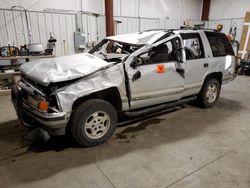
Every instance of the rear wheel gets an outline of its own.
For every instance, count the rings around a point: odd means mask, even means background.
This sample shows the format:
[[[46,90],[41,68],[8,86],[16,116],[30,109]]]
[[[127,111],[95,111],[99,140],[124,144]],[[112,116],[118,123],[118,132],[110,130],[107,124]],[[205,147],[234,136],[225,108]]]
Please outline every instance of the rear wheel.
[[[117,121],[117,113],[113,106],[109,103],[103,100],[97,99],[92,99],[83,103],[77,107],[72,116],[70,123],[70,127],[73,138],[82,146],[92,146],[101,144],[107,141],[111,137],[115,130]]]
[[[208,78],[203,85],[201,90],[199,94],[198,93],[198,98],[197,100],[200,106],[206,108],[212,107],[217,101],[219,97],[221,88],[220,84],[218,80],[214,78]]]

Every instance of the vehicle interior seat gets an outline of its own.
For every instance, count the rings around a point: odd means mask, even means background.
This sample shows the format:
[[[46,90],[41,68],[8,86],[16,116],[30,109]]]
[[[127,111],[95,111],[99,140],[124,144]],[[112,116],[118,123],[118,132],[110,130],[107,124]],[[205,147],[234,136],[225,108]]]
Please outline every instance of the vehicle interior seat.
[[[193,59],[197,58],[196,57],[192,49],[188,47],[184,47],[186,55],[186,59],[188,60]]]
[[[171,59],[170,57],[169,50],[167,46],[168,45],[163,44],[165,45],[161,45],[155,48],[151,54],[150,56],[150,60],[154,62],[163,62],[167,61]]]

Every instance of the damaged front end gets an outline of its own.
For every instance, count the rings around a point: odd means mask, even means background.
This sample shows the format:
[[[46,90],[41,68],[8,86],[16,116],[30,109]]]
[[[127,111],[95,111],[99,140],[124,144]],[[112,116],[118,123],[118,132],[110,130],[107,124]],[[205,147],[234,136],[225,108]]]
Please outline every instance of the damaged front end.
[[[12,102],[14,106],[17,113],[19,119],[24,126],[33,127],[40,127],[44,129],[53,135],[61,135],[65,134],[65,127],[67,124],[70,115],[67,113],[59,110],[57,101],[55,95],[51,95],[48,93],[49,87],[42,89],[31,83],[22,76],[20,80],[17,85],[12,86],[11,94]]]
[[[18,117],[23,125],[31,127],[40,127],[47,131],[52,135],[65,135],[65,128],[69,121],[74,103],[78,99],[90,95],[96,92],[104,90],[108,88],[120,86],[123,80],[123,74],[121,64],[108,63],[90,54],[81,54],[79,55],[74,55],[61,58],[54,58],[53,60],[33,62],[28,63],[22,66],[20,70],[21,72],[21,79],[17,84],[12,87],[12,103],[14,104]]]

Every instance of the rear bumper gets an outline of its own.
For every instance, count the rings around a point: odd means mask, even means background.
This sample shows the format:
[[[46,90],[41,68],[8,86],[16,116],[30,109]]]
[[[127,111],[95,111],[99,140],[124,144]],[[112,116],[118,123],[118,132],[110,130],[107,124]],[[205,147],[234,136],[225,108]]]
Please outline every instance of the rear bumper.
[[[232,81],[236,78],[237,74],[236,73],[232,73],[234,74],[224,76],[222,82],[222,84],[226,84]]]
[[[18,117],[22,124],[22,125],[30,127],[39,127],[44,129],[53,135],[61,135],[65,134],[65,128],[69,119],[65,112],[51,113],[41,112],[32,106],[27,103],[27,102],[23,100],[20,92],[17,86],[13,85],[11,91],[11,99],[16,111]]]

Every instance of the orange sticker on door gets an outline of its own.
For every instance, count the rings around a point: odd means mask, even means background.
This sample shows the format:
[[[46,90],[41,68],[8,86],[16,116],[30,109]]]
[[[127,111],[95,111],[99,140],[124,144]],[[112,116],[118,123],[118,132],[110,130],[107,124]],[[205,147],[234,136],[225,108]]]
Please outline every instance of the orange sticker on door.
[[[158,73],[165,73],[165,65],[163,64],[157,64],[156,71]]]

